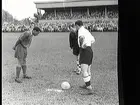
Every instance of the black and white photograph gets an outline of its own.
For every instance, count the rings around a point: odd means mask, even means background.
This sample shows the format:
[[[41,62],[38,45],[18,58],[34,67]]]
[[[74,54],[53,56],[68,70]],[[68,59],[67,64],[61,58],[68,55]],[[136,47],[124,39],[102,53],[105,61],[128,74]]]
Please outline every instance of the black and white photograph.
[[[2,0],[2,105],[119,105],[118,66],[118,23],[119,19],[118,0]]]

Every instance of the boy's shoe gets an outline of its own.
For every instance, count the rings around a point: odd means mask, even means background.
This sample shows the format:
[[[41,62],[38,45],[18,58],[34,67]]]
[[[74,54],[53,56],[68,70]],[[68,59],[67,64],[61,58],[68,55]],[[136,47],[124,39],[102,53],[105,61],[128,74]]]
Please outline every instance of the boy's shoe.
[[[16,77],[15,82],[19,83],[23,83],[22,82],[18,77],[17,79]]]
[[[88,89],[87,95],[93,95],[93,91],[91,85],[89,86],[87,86],[87,91]]]
[[[76,72],[77,75],[80,75],[80,72]]]
[[[92,89],[88,89],[88,92],[84,94],[87,95],[93,95],[94,93]]]
[[[88,86],[88,87],[85,85],[81,86],[80,87],[80,88],[85,89],[88,91],[85,93],[80,94],[82,95],[93,95],[94,93],[91,86]]]
[[[73,72],[74,72],[78,75],[81,74],[81,70],[77,68],[78,69],[74,69]]]
[[[85,85],[81,86],[78,86],[83,89],[87,89],[87,86]]]
[[[30,79],[32,78],[26,75],[24,75],[23,78],[26,79]]]
[[[92,90],[92,88],[93,87],[84,85],[82,86],[78,86],[83,89]]]

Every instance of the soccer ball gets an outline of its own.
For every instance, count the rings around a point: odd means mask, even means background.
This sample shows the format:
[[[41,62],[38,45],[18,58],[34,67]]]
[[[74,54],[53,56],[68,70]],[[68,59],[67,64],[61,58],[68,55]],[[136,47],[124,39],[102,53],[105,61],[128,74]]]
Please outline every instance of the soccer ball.
[[[62,82],[61,87],[63,89],[69,89],[70,88],[70,84],[69,83],[65,81],[66,82]]]

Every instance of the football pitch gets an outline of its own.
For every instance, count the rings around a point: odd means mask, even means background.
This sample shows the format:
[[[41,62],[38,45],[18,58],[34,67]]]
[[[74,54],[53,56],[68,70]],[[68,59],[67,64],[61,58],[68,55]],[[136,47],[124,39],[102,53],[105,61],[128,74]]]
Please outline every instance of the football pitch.
[[[94,35],[96,41],[93,46],[93,61],[91,71],[92,76],[91,81],[92,86],[95,93],[94,95],[80,95],[87,91],[78,87],[84,84],[82,77],[82,75],[76,75],[73,71],[76,67],[75,57],[72,53],[69,46],[69,33],[40,33],[39,36],[33,37],[33,39],[30,48],[28,49],[27,66],[27,74],[33,78],[30,80],[22,79],[22,71],[20,77],[24,83],[19,84],[14,81],[15,77],[15,70],[17,62],[14,56],[14,51],[12,48],[20,34],[21,33],[3,33],[2,36],[2,105],[119,105],[118,100],[118,87],[117,64],[117,56],[118,32],[93,32],[93,37]],[[64,90],[60,91],[57,90],[61,90],[60,84],[64,81],[68,81],[72,87],[68,90]]]

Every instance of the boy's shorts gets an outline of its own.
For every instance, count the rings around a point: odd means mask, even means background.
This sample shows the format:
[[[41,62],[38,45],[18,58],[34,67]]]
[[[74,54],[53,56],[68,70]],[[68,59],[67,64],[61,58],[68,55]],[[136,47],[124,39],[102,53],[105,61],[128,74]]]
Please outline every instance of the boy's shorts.
[[[16,46],[15,53],[15,58],[19,59],[18,60],[18,63],[21,65],[26,65],[26,61],[27,53],[27,48],[24,47],[20,44]]]
[[[91,65],[92,63],[93,56],[93,52],[91,48],[92,47],[88,47],[84,49],[80,48],[80,57],[79,62],[80,64],[84,64]]]
[[[17,59],[18,61],[18,65],[22,66],[25,65],[26,65],[26,58],[22,59]]]

